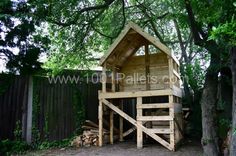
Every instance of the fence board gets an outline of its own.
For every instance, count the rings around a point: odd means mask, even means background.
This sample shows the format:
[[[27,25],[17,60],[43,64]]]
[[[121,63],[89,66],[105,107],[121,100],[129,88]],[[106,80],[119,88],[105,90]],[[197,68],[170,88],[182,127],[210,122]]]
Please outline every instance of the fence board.
[[[23,95],[28,93],[24,91],[26,87],[27,89],[27,84],[28,80],[27,77],[21,76],[17,76],[1,74],[0,77],[0,84],[1,88],[0,99],[0,139],[14,139],[14,131],[16,128],[16,122],[20,120],[20,125],[18,126],[21,126],[22,117],[23,111],[23,107],[25,102],[25,95]]]

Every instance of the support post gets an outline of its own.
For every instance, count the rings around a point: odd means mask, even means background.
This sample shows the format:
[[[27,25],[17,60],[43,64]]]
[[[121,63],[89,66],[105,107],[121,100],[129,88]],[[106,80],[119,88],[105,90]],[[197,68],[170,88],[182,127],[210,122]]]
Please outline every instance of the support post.
[[[169,122],[170,125],[170,129],[172,133],[170,133],[170,145],[172,148],[174,152],[175,149],[175,139],[174,134],[175,136],[174,125],[174,120],[171,120]],[[174,112],[173,99],[173,95],[169,95],[169,103],[172,107],[169,108],[169,116],[170,116],[174,119]]]
[[[119,116],[119,141],[124,141],[123,136],[123,117],[121,116]],[[120,105],[119,106],[122,111],[123,111],[123,101],[120,101]]]
[[[102,92],[106,92],[106,63],[103,67],[102,72]]]
[[[112,71],[112,92],[115,92],[116,90],[116,70],[115,66],[113,66]]]
[[[150,90],[150,62],[149,49],[148,44],[145,44],[145,69],[146,83],[146,90]]]
[[[27,119],[26,134],[26,142],[29,144],[31,144],[32,138],[32,111],[33,95],[33,80],[32,76],[29,76],[28,92],[27,112]]]
[[[98,112],[99,126],[99,146],[101,147],[103,144],[103,104],[101,99],[99,99],[99,107]]]
[[[114,124],[113,120],[114,114],[113,110],[110,110],[110,144],[113,144],[113,135],[114,127],[113,122]]]
[[[114,125],[113,117],[114,119],[114,114],[113,110],[110,110],[110,144],[113,144],[113,139],[114,141],[113,137]],[[112,92],[115,92],[116,88],[115,80],[116,76],[116,71],[114,65],[112,68]],[[115,102],[115,100],[112,101]]]
[[[173,60],[170,56],[166,56],[168,57],[168,61],[169,75],[169,86],[172,90],[173,86],[173,81],[172,83],[173,75]]]
[[[138,121],[139,117],[141,117],[143,112],[142,111],[141,107],[138,106],[142,105],[142,97],[137,97],[137,103],[136,108],[137,106],[136,110],[137,108],[137,148],[139,149],[143,147],[143,134],[141,126],[138,125],[142,125],[142,121],[139,120]]]

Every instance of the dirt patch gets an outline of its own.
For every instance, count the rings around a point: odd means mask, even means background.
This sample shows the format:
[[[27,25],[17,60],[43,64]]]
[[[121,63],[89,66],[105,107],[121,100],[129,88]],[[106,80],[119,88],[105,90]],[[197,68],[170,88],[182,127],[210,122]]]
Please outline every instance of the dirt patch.
[[[26,154],[24,155],[31,156],[46,156],[44,155],[54,156],[58,155],[63,156],[71,155],[80,156],[134,156],[132,155],[139,156],[190,156],[192,155],[197,156],[201,156],[202,154],[202,149],[200,143],[187,141],[178,148],[176,152],[172,152],[163,147],[163,146],[155,144],[150,144],[146,145],[145,144],[143,149],[137,149],[136,146],[135,142],[130,142],[116,143],[113,145],[105,145],[102,147],[85,147],[78,149],[74,148],[60,149],[54,149],[38,151],[33,151]]]

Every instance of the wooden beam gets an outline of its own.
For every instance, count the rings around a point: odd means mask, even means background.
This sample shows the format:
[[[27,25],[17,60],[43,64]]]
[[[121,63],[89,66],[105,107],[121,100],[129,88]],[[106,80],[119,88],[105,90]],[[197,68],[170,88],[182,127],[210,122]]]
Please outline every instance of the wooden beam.
[[[137,128],[138,127],[134,126],[128,130],[127,131],[123,133],[123,137],[126,137],[127,136],[136,130]],[[144,125],[148,122],[143,122],[143,126]]]
[[[173,120],[173,117],[169,116],[141,116],[136,118],[138,119],[136,120],[145,121],[169,121]]]
[[[136,126],[134,126],[128,130],[127,131],[123,133],[123,137],[126,137],[127,136],[136,130]]]
[[[123,98],[140,97],[140,96],[144,97],[159,96],[172,95],[173,93],[174,92],[170,89],[166,89],[164,90],[157,90],[143,91],[139,91],[123,92],[114,92],[116,93],[109,92],[103,93],[105,92],[99,92],[99,99],[105,98],[106,99]]]
[[[135,120],[131,117],[122,111],[118,108],[108,101],[104,99],[102,99],[103,103],[111,109],[117,113],[132,124],[136,126],[137,127],[141,127],[143,132],[144,132],[154,139],[155,140],[157,141],[165,147],[169,149],[169,150],[173,150],[173,149],[168,142],[163,139],[157,135],[153,133],[148,129],[142,125],[138,124],[137,124],[136,120]]]
[[[105,93],[106,91],[106,80],[107,82],[106,78],[107,80],[106,71],[106,63],[103,67],[102,72],[102,92]]]
[[[115,92],[116,90],[116,70],[115,66],[113,66],[112,71],[112,92]]]
[[[155,129],[150,129],[149,128],[150,132],[157,134],[170,134],[174,132],[170,129],[168,128],[157,128]]]
[[[142,125],[142,121],[140,120],[138,120],[141,116],[142,117],[143,112],[142,109],[137,109],[137,121],[137,125],[140,125],[138,126],[137,127],[137,148],[142,148],[143,146],[143,132],[141,127]],[[137,97],[137,103],[136,105],[137,107],[142,105],[142,97]]]
[[[123,131],[123,119],[120,115],[119,118],[119,133],[120,131],[119,136],[119,141],[124,141],[123,136],[124,138]],[[121,101],[120,105],[120,109],[123,110],[123,101]]]
[[[168,56],[167,55],[168,60],[168,64],[169,74],[169,87],[172,88],[173,84],[172,80],[173,78],[173,61],[172,57]]]
[[[173,73],[180,81],[181,78],[179,74],[176,70],[173,69]]]
[[[174,133],[172,134],[170,134],[170,144],[173,150],[175,150],[175,137]],[[169,115],[174,119],[174,108],[173,107],[169,109]],[[174,131],[174,121],[175,120],[170,120],[169,125],[170,123],[170,130],[173,131]],[[173,103],[174,100],[173,97],[174,99],[173,95],[169,95],[169,103]]]
[[[137,106],[137,109],[149,109],[164,108],[168,108],[173,107],[168,103],[154,103],[150,104],[143,104],[139,106]]]
[[[149,50],[149,46],[146,42],[145,47],[145,70],[146,84],[146,90],[150,90],[150,59]]]
[[[113,144],[114,140],[113,142],[114,139],[113,138],[114,127],[114,123],[113,118],[114,118],[114,114],[113,110],[110,110],[110,144]],[[116,90],[116,81],[115,83],[116,75],[116,70],[114,65],[112,68],[112,92],[115,92]]]
[[[102,100],[99,100],[98,116],[99,122],[99,146],[102,146],[103,144],[103,105]]]
[[[113,144],[113,139],[114,141],[113,136],[114,126],[113,123],[114,125],[113,119],[114,115],[113,110],[110,110],[110,144]]]

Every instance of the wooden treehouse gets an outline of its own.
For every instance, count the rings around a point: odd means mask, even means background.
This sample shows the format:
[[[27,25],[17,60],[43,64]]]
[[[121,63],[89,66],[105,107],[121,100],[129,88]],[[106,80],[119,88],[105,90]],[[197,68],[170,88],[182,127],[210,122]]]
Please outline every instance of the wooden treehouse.
[[[105,114],[108,114],[110,131],[109,136],[110,143],[113,144],[114,129],[119,131],[119,140],[122,141],[124,137],[137,130],[137,148],[143,148],[143,138],[148,137],[153,139],[170,150],[174,151],[176,145],[182,137],[182,105],[180,104],[182,95],[180,87],[179,62],[173,55],[170,49],[168,48],[158,40],[142,30],[142,29],[133,23],[129,23],[108,50],[106,54],[100,59],[100,64],[103,68],[102,77],[102,91],[99,91],[99,107],[98,111],[99,127],[99,146],[103,146],[103,139],[104,135],[103,130],[103,121],[105,117]],[[128,113],[123,111],[124,102],[123,101],[128,99],[136,99],[136,118],[132,118]],[[124,132],[123,125],[123,119],[124,119],[131,123],[134,127]],[[117,120],[119,128],[114,128],[114,115],[119,115],[119,120]],[[112,84],[109,90],[107,86],[108,80]],[[109,79],[108,77],[108,73],[112,73]]]

